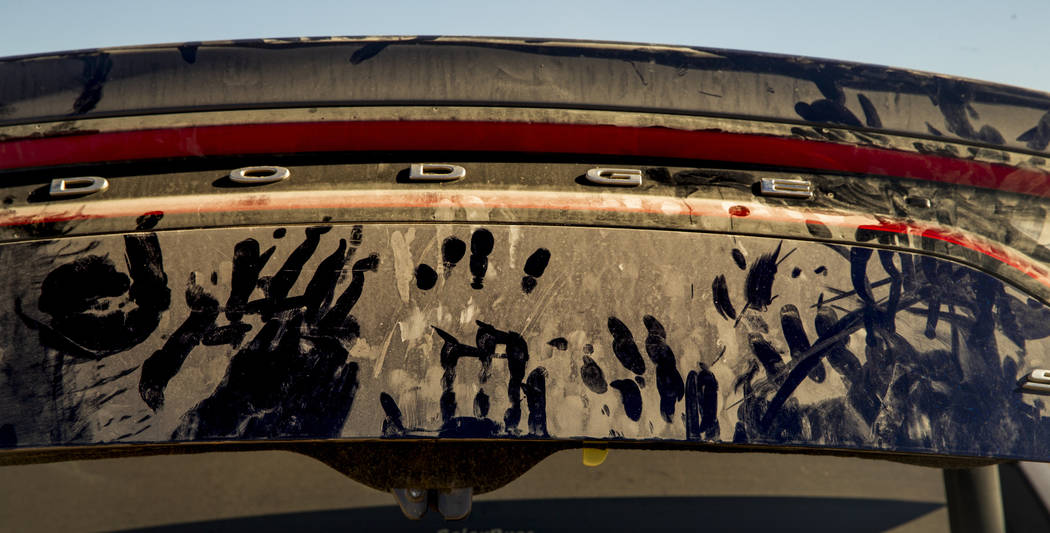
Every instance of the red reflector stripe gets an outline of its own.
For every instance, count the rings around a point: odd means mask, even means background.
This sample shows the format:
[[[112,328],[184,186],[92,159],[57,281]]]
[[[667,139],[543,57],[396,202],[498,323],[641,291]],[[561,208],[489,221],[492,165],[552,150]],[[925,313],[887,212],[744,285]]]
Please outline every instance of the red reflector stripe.
[[[797,210],[787,207],[754,203],[745,205],[716,199],[684,198],[621,194],[610,195],[557,191],[470,191],[434,193],[430,191],[374,190],[357,190],[267,192],[104,200],[81,203],[44,203],[12,208],[0,213],[0,227],[120,217],[136,217],[149,212],[172,214],[293,210],[388,208],[465,208],[593,212],[646,213],[670,216],[723,218],[740,217],[783,223],[800,223]],[[1045,286],[1050,288],[1050,272],[1042,265],[1022,255],[976,235],[918,222],[876,222],[875,217],[851,214],[809,212],[805,223],[910,235],[943,241],[986,255],[1014,268]]]

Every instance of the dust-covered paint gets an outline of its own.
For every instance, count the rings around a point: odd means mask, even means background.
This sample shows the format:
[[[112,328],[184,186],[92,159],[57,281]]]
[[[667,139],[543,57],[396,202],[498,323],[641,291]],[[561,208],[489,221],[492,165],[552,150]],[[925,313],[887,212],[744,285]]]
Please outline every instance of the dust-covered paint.
[[[959,264],[910,252],[778,239],[644,230],[454,225],[338,225],[150,232],[154,220],[144,219],[141,232],[124,236],[76,237],[0,246],[0,260],[7,272],[0,366],[0,422],[12,436],[8,447],[289,438],[556,438],[766,445],[1046,459],[1049,414],[1041,396],[1020,392],[1017,382],[1034,369],[1050,366],[1050,309],[996,278]],[[427,290],[401,280],[427,263],[439,274]],[[397,265],[399,253],[414,264]]]

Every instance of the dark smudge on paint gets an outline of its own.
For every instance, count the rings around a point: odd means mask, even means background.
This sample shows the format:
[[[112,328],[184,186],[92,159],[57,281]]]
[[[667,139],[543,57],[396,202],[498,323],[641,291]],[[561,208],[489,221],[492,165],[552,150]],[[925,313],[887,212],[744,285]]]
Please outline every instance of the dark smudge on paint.
[[[484,280],[488,267],[488,256],[492,252],[494,245],[494,239],[490,231],[483,229],[479,229],[472,234],[471,241],[471,255],[469,260],[470,270],[473,276],[471,287],[475,289],[482,289]]]
[[[684,383],[677,367],[677,360],[673,352],[666,342],[667,334],[662,324],[656,318],[646,315],[643,320],[648,332],[645,344],[647,353],[650,359],[656,366],[656,375],[657,387],[661,398],[660,405],[661,414],[666,422],[670,423],[673,419],[676,403],[681,400],[684,394]]]
[[[630,329],[621,321],[614,317],[609,317],[607,325],[609,331],[613,338],[612,346],[614,354],[624,368],[639,375],[645,373],[645,364],[642,358]]]
[[[746,264],[746,260],[742,252],[739,249],[735,248],[731,252],[731,256],[733,260],[737,266],[740,270],[745,270],[747,265]]]
[[[421,264],[416,268],[415,275],[417,287],[422,290],[428,290],[434,287],[437,281],[437,274],[431,266],[425,264]]]
[[[735,320],[737,318],[737,314],[732,304],[728,290],[726,279],[724,275],[717,275],[712,284],[712,300],[716,309],[723,318]]]
[[[612,382],[610,386],[618,391],[620,395],[624,410],[629,419],[636,422],[640,419],[642,411],[642,400],[639,389],[636,383],[632,380],[620,379]]]
[[[440,354],[440,363],[443,369],[442,384],[443,391],[439,401],[443,423],[440,434],[444,436],[475,437],[489,437],[498,435],[501,431],[517,434],[522,415],[521,402],[524,393],[529,412],[528,425],[530,434],[539,436],[547,434],[546,415],[546,371],[541,367],[535,368],[525,379],[525,372],[530,357],[527,343],[518,332],[499,330],[487,323],[476,321],[478,329],[474,346],[462,343],[451,334],[437,327],[432,328],[444,342]],[[455,416],[458,409],[457,395],[453,388],[459,363],[462,358],[475,358],[481,363],[481,371],[478,377],[478,387],[484,387],[488,380],[494,360],[505,360],[509,374],[506,388],[509,405],[504,414],[502,428],[499,423],[485,418]],[[475,397],[474,413],[488,410],[487,395],[480,405]],[[501,353],[497,353],[497,347],[502,345],[506,349]]]
[[[464,256],[466,251],[466,244],[461,240],[455,237],[449,237],[444,240],[441,250],[445,278],[449,276],[456,265]]]
[[[603,394],[607,391],[608,386],[601,367],[590,357],[584,354],[583,359],[583,364],[580,370],[581,379],[589,390],[597,394]]]
[[[522,279],[521,285],[524,293],[531,293],[537,284],[537,279],[544,274],[551,256],[550,251],[544,248],[539,248],[527,259],[524,268],[525,275]]]

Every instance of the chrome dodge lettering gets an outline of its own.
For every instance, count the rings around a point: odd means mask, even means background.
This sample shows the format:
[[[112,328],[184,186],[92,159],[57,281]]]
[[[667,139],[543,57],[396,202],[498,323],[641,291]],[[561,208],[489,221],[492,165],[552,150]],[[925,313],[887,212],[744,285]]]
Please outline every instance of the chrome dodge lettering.
[[[813,193],[813,189],[812,185],[809,181],[802,179],[768,178],[762,178],[760,185],[760,193],[764,196],[790,198],[808,199],[812,197]]]
[[[56,179],[52,180],[49,191],[49,195],[54,198],[86,195],[106,191],[109,186],[108,180],[104,178],[96,176],[86,176],[84,177],[77,177]]]
[[[624,186],[634,187],[642,185],[642,174],[641,170],[633,169],[609,168],[595,168],[587,171],[586,178],[590,182],[603,185]]]
[[[286,167],[270,166],[252,166],[234,170],[229,174],[229,178],[235,183],[247,185],[254,185],[271,183],[281,181],[286,179],[290,176],[290,172]]]
[[[466,171],[464,167],[456,165],[427,163],[428,164],[412,164],[410,170],[409,179],[413,181],[454,181],[465,177]]]
[[[1050,393],[1050,370],[1042,369],[1035,369],[1026,377],[1026,381],[1021,386],[1022,389],[1029,391],[1035,392]]]

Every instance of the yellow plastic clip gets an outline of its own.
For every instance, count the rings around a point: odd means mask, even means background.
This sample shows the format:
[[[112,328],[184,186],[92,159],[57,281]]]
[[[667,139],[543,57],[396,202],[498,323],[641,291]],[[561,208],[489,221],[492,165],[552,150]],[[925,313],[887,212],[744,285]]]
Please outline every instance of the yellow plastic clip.
[[[599,443],[585,443],[582,449],[582,458],[584,466],[596,467],[602,464],[606,460],[608,453],[608,449],[603,447],[597,447]]]

